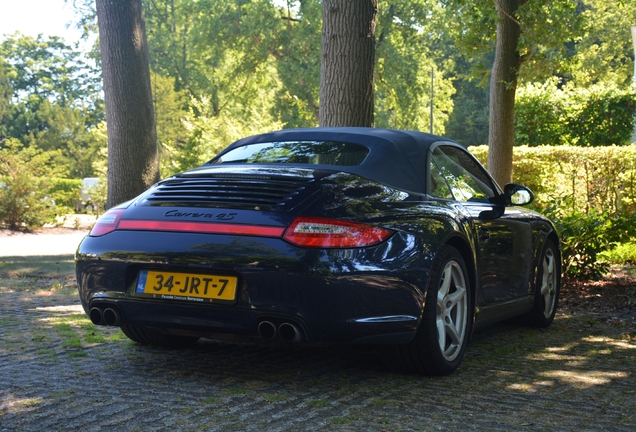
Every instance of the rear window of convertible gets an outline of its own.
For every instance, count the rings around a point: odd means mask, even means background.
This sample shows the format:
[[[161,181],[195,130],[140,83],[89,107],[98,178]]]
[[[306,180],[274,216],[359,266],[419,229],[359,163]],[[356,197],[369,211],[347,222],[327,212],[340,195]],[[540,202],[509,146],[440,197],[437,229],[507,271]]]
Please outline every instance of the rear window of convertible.
[[[209,162],[213,164],[242,163],[278,163],[324,165],[345,166],[353,166],[360,165],[369,153],[369,149],[362,145],[350,143],[326,141],[295,141],[291,142],[274,142],[250,144],[235,148]]]

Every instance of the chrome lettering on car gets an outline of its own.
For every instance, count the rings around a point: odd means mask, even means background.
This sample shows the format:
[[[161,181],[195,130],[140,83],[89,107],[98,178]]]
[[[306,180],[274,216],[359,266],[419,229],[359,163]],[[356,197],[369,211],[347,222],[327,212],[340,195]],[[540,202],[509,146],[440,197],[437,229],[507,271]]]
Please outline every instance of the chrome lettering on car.
[[[200,218],[222,220],[233,220],[237,213],[221,213],[216,215],[212,213],[185,212],[180,212],[177,208],[172,210],[168,211],[163,215],[166,217],[175,217],[196,218]]]

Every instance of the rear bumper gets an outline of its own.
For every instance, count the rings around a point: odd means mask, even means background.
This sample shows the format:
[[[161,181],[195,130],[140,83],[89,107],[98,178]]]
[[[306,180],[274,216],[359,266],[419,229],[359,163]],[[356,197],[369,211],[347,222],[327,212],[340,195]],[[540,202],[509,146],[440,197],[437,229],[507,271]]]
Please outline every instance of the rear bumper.
[[[265,337],[259,330],[260,323],[270,323],[278,329],[282,324],[291,324],[299,328],[301,337],[295,342],[316,343],[337,343],[386,344],[405,343],[411,340],[415,334],[417,326],[417,318],[406,316],[376,317],[370,320],[349,321],[337,323],[309,322],[297,315],[270,312],[257,310],[216,307],[203,307],[186,304],[178,304],[144,300],[134,300],[115,297],[104,293],[94,296],[90,303],[91,308],[114,308],[121,317],[121,324],[156,328],[174,334],[194,335],[214,339],[247,341],[256,342],[261,340],[286,341],[277,334]]]
[[[80,246],[76,258],[76,266],[80,297],[87,313],[94,307],[104,308],[113,307],[121,314],[121,322],[129,325],[153,327],[167,332],[189,334],[218,339],[256,340],[260,338],[258,328],[264,320],[277,325],[288,321],[302,330],[302,341],[310,343],[405,343],[412,339],[417,329],[424,301],[424,294],[421,290],[427,275],[419,263],[400,261],[398,256],[378,263],[375,256],[387,257],[387,251],[400,249],[394,242],[401,241],[399,235],[381,245],[359,250],[309,250],[296,248],[279,239],[247,238],[238,239],[226,236],[126,232],[126,241],[118,231],[102,238],[86,238]],[[232,272],[239,278],[238,297],[235,304],[229,305],[191,302],[178,300],[138,299],[133,293],[139,269],[169,269],[173,271]],[[163,245],[164,251],[142,249],[139,245]],[[116,244],[135,245],[137,250],[125,250]],[[411,251],[404,256],[417,256]]]

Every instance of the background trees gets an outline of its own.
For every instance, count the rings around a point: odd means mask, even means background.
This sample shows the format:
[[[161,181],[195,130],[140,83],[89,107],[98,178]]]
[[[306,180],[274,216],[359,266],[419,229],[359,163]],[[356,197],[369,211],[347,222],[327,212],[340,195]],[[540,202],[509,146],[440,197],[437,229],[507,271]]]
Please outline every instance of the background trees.
[[[239,137],[277,128],[315,126],[319,125],[322,0],[142,0],[147,29],[150,76],[162,178],[207,160],[219,150]],[[465,0],[395,0],[378,2],[374,74],[374,126],[424,130],[430,130],[430,105],[434,105],[434,133],[445,134],[465,144],[482,144],[488,142],[489,92],[490,73],[493,65],[497,18],[495,1],[477,2]],[[592,88],[615,88],[615,94],[627,93],[622,103],[629,105],[631,94],[626,87],[631,82],[632,54],[628,23],[636,21],[634,2],[590,0],[540,2],[528,0],[515,13],[521,31],[517,51],[522,62],[517,74],[515,108],[518,113],[512,145],[528,142],[524,137],[532,136],[536,145],[538,125],[550,129],[547,113],[560,113],[558,104],[547,96],[559,94],[601,94]],[[104,110],[97,64],[61,41],[33,40],[17,35],[4,37],[0,59],[0,134],[41,149],[60,149],[54,160],[66,166],[70,177],[95,176],[93,163],[104,156],[98,150],[104,147]],[[79,1],[82,23],[90,30],[96,24],[94,0]],[[568,122],[566,135],[549,139],[584,145],[592,143],[583,135],[574,136]]]
[[[92,175],[92,162],[101,144],[90,131],[104,120],[103,101],[100,94],[99,75],[94,63],[56,37],[46,39],[42,37],[34,38],[17,34],[5,38],[0,45],[0,146],[6,145],[8,138],[14,138],[27,147],[32,147],[44,151],[60,150],[52,156],[55,164],[66,169],[70,177],[83,177]]]

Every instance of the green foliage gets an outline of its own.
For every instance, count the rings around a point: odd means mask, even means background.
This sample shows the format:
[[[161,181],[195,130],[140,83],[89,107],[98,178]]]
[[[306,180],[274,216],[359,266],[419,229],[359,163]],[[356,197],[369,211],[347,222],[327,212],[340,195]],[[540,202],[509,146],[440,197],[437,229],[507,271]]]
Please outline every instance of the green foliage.
[[[27,147],[34,147],[44,151],[61,150],[54,155],[54,164],[66,166],[71,176],[82,177],[92,173],[91,160],[102,143],[92,139],[91,131],[104,117],[103,101],[100,94],[100,78],[94,67],[81,54],[65,44],[57,36],[45,39],[41,36],[34,38],[17,34],[7,38],[0,43],[0,93],[0,138],[16,138]]]
[[[79,198],[79,194],[82,182],[80,179],[51,178],[49,183],[50,187],[50,196],[54,201],[56,205],[56,213],[62,215],[74,213],[77,202]]]
[[[636,265],[636,243],[632,240],[631,242],[615,244],[610,250],[605,251],[600,254],[600,258],[603,260],[613,264],[624,265],[622,266],[629,265],[633,266]]]
[[[433,102],[434,108],[433,131],[438,134],[444,134],[449,115],[453,110],[453,101],[452,96],[455,91],[451,80],[446,76],[447,69],[453,66],[449,59],[442,61],[435,56],[439,44],[449,45],[450,41],[441,34],[436,34],[439,30],[431,16],[440,11],[440,6],[433,2],[425,0],[409,1],[391,1],[388,7],[379,8],[376,33],[377,39],[375,81],[375,119],[377,127],[430,131],[430,107]],[[434,95],[431,102],[431,85],[433,85]],[[433,73],[435,79],[431,83]]]
[[[279,10],[282,26],[279,32],[279,49],[270,52],[276,60],[276,72],[282,84],[277,91],[274,114],[287,128],[302,127],[314,127],[318,125],[319,109],[320,65],[320,56],[315,54],[320,52],[321,44],[322,0],[305,0],[300,2],[286,1],[286,7]]]
[[[636,25],[636,2],[627,0],[583,0],[579,10],[584,23],[575,44],[569,73],[577,86],[588,87],[596,83],[612,83],[621,88],[625,88],[631,85],[633,77],[633,48],[630,27]]]
[[[535,1],[517,1],[520,5],[515,18],[520,24],[521,32],[518,49],[522,66],[518,73],[521,82],[531,78],[535,80],[551,76],[568,69],[571,57],[568,52],[569,46],[578,39],[586,22],[584,17],[578,11],[580,1],[562,0],[553,0],[549,2]],[[485,54],[493,51],[496,37],[497,15],[496,3],[489,1],[457,0],[440,0],[440,4],[444,5],[448,24],[447,31],[467,58],[473,60],[473,75],[479,79],[489,74],[492,63]]]
[[[489,124],[489,89],[477,80],[470,78],[470,63],[464,58],[458,55],[455,71],[457,75],[454,84],[456,91],[453,97],[453,109],[449,116],[446,131],[447,136],[466,146],[486,144],[488,142]]]
[[[0,223],[11,229],[31,228],[41,226],[46,222],[54,222],[55,210],[51,197],[51,184],[50,179],[58,172],[50,165],[50,161],[56,156],[55,152],[45,152],[32,148],[23,149],[21,144],[16,140],[10,139],[0,151]]]
[[[566,276],[576,278],[598,279],[609,270],[610,263],[601,257],[617,243],[629,240],[629,233],[633,233],[636,228],[636,214],[629,215],[622,213],[613,213],[601,211],[595,209],[586,214],[575,211],[568,211],[571,207],[568,202],[571,197],[553,199],[543,211],[546,216],[550,217],[555,224],[561,240],[563,264],[563,271]]]
[[[513,159],[513,181],[524,184],[532,189],[535,194],[539,206],[545,206],[555,197],[571,197],[566,203],[572,213],[588,214],[592,211],[630,214],[636,212],[636,144],[627,146],[584,147],[564,146],[540,146],[536,147],[520,146],[514,148]],[[468,148],[482,163],[486,163],[488,150],[487,145]]]
[[[535,208],[552,219],[560,236],[563,250],[564,274],[571,277],[599,278],[609,267],[609,261],[602,254],[614,247],[617,242],[629,241],[636,232],[636,145],[584,148],[568,146],[515,147],[513,158],[513,180],[531,188],[536,195]],[[482,161],[487,161],[488,146],[470,147],[471,152]]]
[[[182,147],[182,151],[175,154],[172,160],[174,172],[182,171],[201,164],[211,159],[221,150],[234,141],[243,137],[265,132],[274,129],[280,129],[283,125],[275,121],[267,110],[254,109],[249,116],[235,118],[225,114],[216,115],[205,111],[209,105],[206,100],[200,103],[194,103],[194,107],[184,121],[189,134],[189,139]],[[195,109],[199,114],[195,115]]]
[[[515,144],[520,145],[566,144],[585,146],[595,146],[616,144],[620,145],[629,144],[633,130],[633,122],[636,115],[636,91],[623,90],[611,85],[597,85],[586,88],[578,88],[571,85],[561,86],[558,79],[554,78],[543,83],[530,84],[518,89],[515,107]]]

